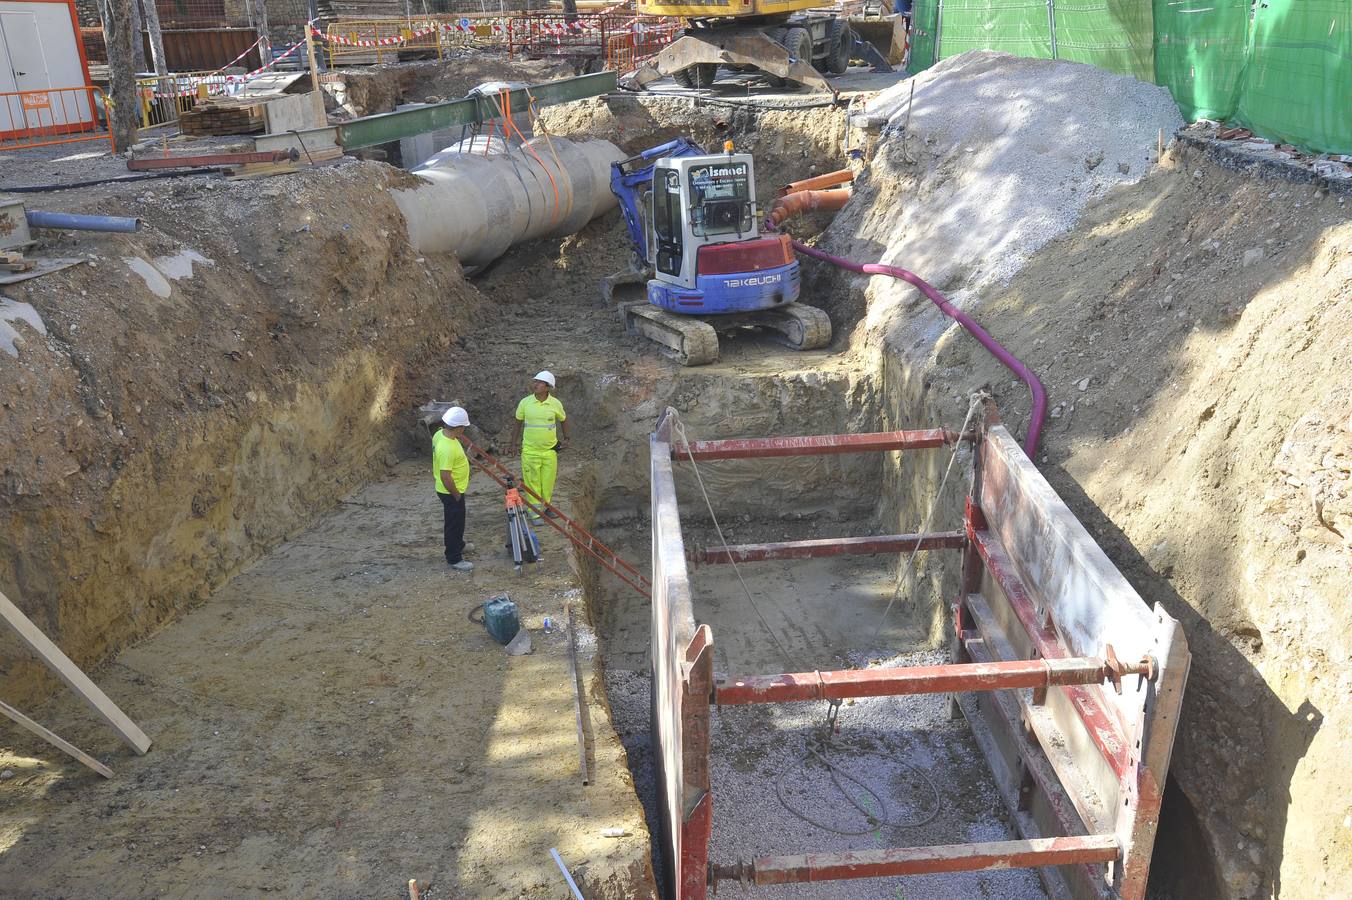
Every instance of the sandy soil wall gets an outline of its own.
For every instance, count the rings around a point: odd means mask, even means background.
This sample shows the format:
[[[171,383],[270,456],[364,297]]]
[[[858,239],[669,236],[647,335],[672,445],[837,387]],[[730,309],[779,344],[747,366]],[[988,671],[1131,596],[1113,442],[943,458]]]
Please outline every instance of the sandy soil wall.
[[[0,383],[7,385],[0,407],[0,586],[78,662],[88,666],[165,623],[385,466],[394,464],[406,412],[422,400],[432,361],[441,358],[482,299],[463,285],[455,265],[412,257],[386,186],[400,176],[381,166],[349,162],[336,169],[258,183],[189,179],[30,198],[33,208],[141,216],[146,225],[138,235],[45,232],[38,254],[92,257],[91,263],[5,289],[12,301],[31,305],[46,333],[18,323],[13,355],[0,351]],[[40,666],[6,637],[0,644],[0,677],[7,699],[23,706],[51,688]]]
[[[1346,760],[1352,740],[1346,711],[1348,640],[1349,465],[1352,383],[1335,364],[1352,326],[1352,259],[1345,250],[1352,235],[1346,203],[1308,186],[1246,178],[1212,165],[1197,151],[1174,150],[1147,178],[1092,205],[1076,227],[1039,251],[1008,284],[989,286],[966,306],[990,332],[1042,376],[1052,401],[1038,463],[1051,482],[1149,604],[1159,601],[1185,624],[1194,660],[1157,849],[1153,886],[1165,897],[1336,897],[1350,870]],[[1028,395],[1020,383],[922,299],[876,282],[862,308],[847,282],[818,268],[813,282],[839,317],[859,322],[851,338],[881,354],[886,418],[897,423],[961,422],[970,390],[990,390],[1017,434],[1027,426]],[[916,453],[899,464],[883,506],[884,521],[909,530],[922,519],[941,472],[940,461]],[[935,636],[941,626],[942,601],[955,587],[922,561],[916,608],[929,608]],[[901,197],[914,183],[908,171],[876,162],[860,210],[882,190]],[[842,250],[880,234],[846,217],[826,237]],[[938,520],[958,521],[957,491],[951,491]]]

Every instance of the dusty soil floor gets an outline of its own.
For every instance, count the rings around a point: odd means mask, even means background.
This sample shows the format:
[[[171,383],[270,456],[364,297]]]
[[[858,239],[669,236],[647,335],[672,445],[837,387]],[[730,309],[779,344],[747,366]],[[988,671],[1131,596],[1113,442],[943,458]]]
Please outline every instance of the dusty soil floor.
[[[0,879],[5,897],[287,896],[337,898],[404,897],[410,877],[431,883],[427,897],[568,897],[548,848],[557,847],[591,897],[639,898],[649,880],[647,830],[592,665],[597,644],[587,631],[580,641],[580,663],[588,688],[592,784],[581,785],[565,634],[541,632],[543,616],[566,622],[565,603],[582,604],[560,535],[544,530],[545,560],[518,575],[496,545],[503,536],[498,492],[480,475],[472,488],[468,535],[479,544],[471,577],[449,572],[439,554],[440,514],[423,460],[400,465],[243,574],[190,614],[117,658],[98,675],[102,685],[156,742],[149,754],[135,758],[93,721],[78,700],[63,692],[40,715],[47,725],[110,763],[117,777],[107,782],[24,735],[6,731],[0,766],[17,774],[0,786]],[[510,658],[467,614],[473,605],[510,590],[536,647],[532,655]],[[624,828],[628,837],[604,838],[602,828]]]

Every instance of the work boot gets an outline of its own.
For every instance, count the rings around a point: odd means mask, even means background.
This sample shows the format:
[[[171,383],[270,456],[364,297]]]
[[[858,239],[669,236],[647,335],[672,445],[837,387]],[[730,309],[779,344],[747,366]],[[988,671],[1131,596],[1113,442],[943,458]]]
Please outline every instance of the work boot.
[[[458,572],[467,573],[472,572],[474,568],[473,563],[462,559],[461,561],[450,565],[450,568]]]

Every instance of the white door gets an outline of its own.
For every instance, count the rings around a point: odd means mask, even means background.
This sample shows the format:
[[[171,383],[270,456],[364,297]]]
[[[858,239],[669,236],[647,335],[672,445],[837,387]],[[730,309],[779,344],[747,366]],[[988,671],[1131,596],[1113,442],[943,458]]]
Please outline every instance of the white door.
[[[13,13],[0,13],[0,29],[7,51],[9,70],[14,86],[8,90],[22,91],[45,90],[51,87],[48,70],[35,13],[17,12]]]
[[[27,91],[44,91],[50,88],[50,79],[35,14],[26,12],[0,13],[0,92]],[[29,98],[11,97],[0,98],[0,132],[12,131],[64,123],[59,107],[53,107],[39,94]]]

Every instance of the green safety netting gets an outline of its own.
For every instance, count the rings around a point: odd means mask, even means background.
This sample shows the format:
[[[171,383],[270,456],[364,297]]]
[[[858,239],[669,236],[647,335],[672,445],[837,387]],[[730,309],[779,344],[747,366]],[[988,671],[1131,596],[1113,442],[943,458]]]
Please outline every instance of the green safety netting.
[[[1352,154],[1352,0],[1259,0],[1252,25],[1248,56],[1234,118],[1257,133],[1319,151]]]
[[[1352,0],[914,0],[915,32],[910,71],[919,71],[939,60],[973,49],[994,49],[1021,56],[1079,61],[1169,87],[1186,120],[1204,118],[1239,122],[1261,135],[1319,152],[1352,154]]]
[[[1053,32],[1056,49],[1056,58],[1091,64],[1117,73],[1130,75],[1144,81],[1153,81],[1155,73],[1153,19],[1150,3],[1145,0],[1060,0],[1052,5],[1055,25]]]
[[[1233,114],[1237,104],[1247,51],[1247,34],[1250,0],[1154,0],[1156,82],[1169,87],[1185,119],[1192,121],[1198,118],[1225,120]]]

